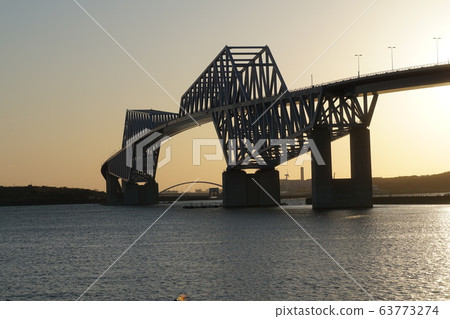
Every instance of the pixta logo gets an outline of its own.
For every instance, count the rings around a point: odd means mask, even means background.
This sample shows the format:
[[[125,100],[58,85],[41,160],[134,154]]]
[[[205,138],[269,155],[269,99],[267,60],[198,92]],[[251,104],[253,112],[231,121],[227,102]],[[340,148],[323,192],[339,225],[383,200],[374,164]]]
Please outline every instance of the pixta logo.
[[[206,160],[211,161],[223,160],[224,159],[222,151],[223,140],[219,139],[193,139],[193,161],[192,163],[195,167],[201,165],[201,146],[210,146],[214,147],[214,153],[204,154],[203,156]],[[295,164],[301,166],[305,160],[311,160],[310,151],[318,165],[326,165],[313,139],[306,139],[303,143]],[[267,165],[259,152],[261,148],[267,140],[260,140],[253,144],[248,140],[242,139],[242,143],[250,154],[245,158],[241,164],[244,166],[249,164],[251,159],[255,159],[258,164],[262,166]],[[296,145],[297,142],[293,139],[270,139],[270,145],[279,147],[280,151],[280,165],[287,166],[288,155],[288,147],[291,146]],[[236,165],[236,160],[234,152],[236,150],[238,143],[238,139],[229,139],[228,144],[229,156],[227,165]]]
[[[154,170],[157,152],[166,142],[170,140],[170,137],[164,136],[158,132],[154,132],[137,143],[138,140],[151,131],[147,129],[144,129],[126,141],[126,167],[135,168],[138,172],[143,172],[154,177]],[[159,168],[160,168],[168,164],[171,160],[171,148],[169,145],[165,150],[165,157],[157,163]],[[146,158],[146,168],[144,171],[144,158]],[[135,167],[133,167],[133,159],[135,159]],[[144,157],[144,149],[146,155]]]
[[[167,136],[163,136],[160,132],[155,132],[149,135],[150,130],[146,129],[127,140],[126,145],[126,166],[149,175],[154,176],[156,167],[155,163],[159,149],[171,138]],[[208,161],[222,161],[224,158],[222,150],[223,140],[217,139],[193,139],[192,150],[192,163],[195,167],[201,165],[202,152],[201,151],[201,146],[210,146],[214,147],[214,152],[202,156]],[[311,160],[310,151],[318,165],[326,165],[316,145],[312,139],[308,139],[303,142],[298,156],[294,165],[302,165],[305,160]],[[267,165],[259,152],[267,140],[259,140],[254,144],[247,140],[242,140],[242,143],[248,151],[248,156],[239,164],[243,166],[250,164],[252,157],[261,166]],[[298,143],[293,139],[271,139],[269,145],[279,147],[280,151],[280,165],[287,165],[287,161],[288,147]],[[234,152],[239,142],[235,139],[228,140],[228,150],[230,155],[228,159],[228,165],[232,166],[237,164]],[[171,146],[168,146],[165,150],[164,158],[157,163],[158,168],[161,168],[169,163],[172,158]],[[136,163],[133,167],[133,159]],[[143,163],[146,158],[146,164]]]

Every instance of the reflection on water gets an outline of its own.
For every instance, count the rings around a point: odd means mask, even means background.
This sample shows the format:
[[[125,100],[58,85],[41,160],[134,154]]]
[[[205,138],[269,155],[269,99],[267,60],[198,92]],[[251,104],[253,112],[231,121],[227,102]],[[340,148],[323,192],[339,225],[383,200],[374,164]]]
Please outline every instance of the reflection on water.
[[[194,300],[369,300],[368,296],[279,208],[258,208],[231,210],[221,208],[185,209],[178,203],[145,234],[138,243],[127,252],[85,296],[83,300],[172,300],[181,293],[187,293]],[[163,204],[153,207],[111,207],[96,205],[73,205],[0,208],[0,300],[75,300],[168,206]],[[335,210],[315,212],[308,206],[297,205],[295,201],[288,201],[286,209],[323,247],[334,258],[377,300],[450,300],[449,242],[450,220],[450,206],[378,206],[372,209],[356,210]]]

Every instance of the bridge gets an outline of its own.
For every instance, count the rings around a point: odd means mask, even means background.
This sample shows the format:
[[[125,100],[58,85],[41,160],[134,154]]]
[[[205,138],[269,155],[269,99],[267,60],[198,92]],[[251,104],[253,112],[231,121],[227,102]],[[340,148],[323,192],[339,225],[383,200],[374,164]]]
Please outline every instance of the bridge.
[[[176,184],[166,188],[159,193],[161,194],[167,191],[176,187],[187,185],[190,185],[195,183],[198,184],[206,184],[222,188],[222,185],[217,183],[210,182],[204,181],[191,181],[187,182],[184,182]]]
[[[297,156],[313,145],[318,151],[319,156],[313,152],[312,175],[313,208],[371,207],[373,203],[369,128],[379,95],[384,93],[450,84],[450,64],[434,65],[373,74],[326,83],[296,90],[289,91],[268,46],[226,46],[214,59],[182,96],[178,114],[154,110],[127,110],[121,150],[106,160],[100,169],[106,181],[108,202],[112,204],[149,204],[158,202],[158,187],[156,176],[160,145],[169,137],[212,120],[228,166],[222,176],[224,207],[261,206],[271,206],[280,201],[279,174],[275,167]],[[331,142],[345,135],[350,135],[351,179],[333,179],[331,165]],[[246,169],[257,169],[255,174],[246,173]]]

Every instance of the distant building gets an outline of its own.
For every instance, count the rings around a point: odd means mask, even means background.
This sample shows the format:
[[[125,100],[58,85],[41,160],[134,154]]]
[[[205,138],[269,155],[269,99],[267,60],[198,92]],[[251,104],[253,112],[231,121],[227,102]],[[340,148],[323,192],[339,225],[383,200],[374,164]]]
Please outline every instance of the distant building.
[[[209,188],[209,199],[215,199],[219,198],[219,188]]]
[[[180,193],[176,190],[167,190],[162,193],[163,194],[176,194]]]
[[[286,180],[282,179],[284,180],[280,180],[280,188],[282,196],[287,197],[295,196],[296,197],[310,197],[312,192],[312,183],[310,179],[308,180]]]

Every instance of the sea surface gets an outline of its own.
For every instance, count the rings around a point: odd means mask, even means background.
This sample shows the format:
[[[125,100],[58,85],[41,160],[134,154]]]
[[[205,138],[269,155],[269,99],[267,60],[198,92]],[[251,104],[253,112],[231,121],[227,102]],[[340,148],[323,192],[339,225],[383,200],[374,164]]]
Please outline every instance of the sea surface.
[[[371,300],[450,300],[450,205],[385,205],[363,210],[334,210],[317,212],[295,201],[286,201],[285,212],[278,207],[241,209],[207,208],[184,209],[185,202],[179,202],[169,209],[169,204],[143,207],[129,207],[93,205],[75,205],[0,207],[0,300],[76,300],[81,296],[80,300],[173,300],[180,293],[188,294],[192,300]]]

